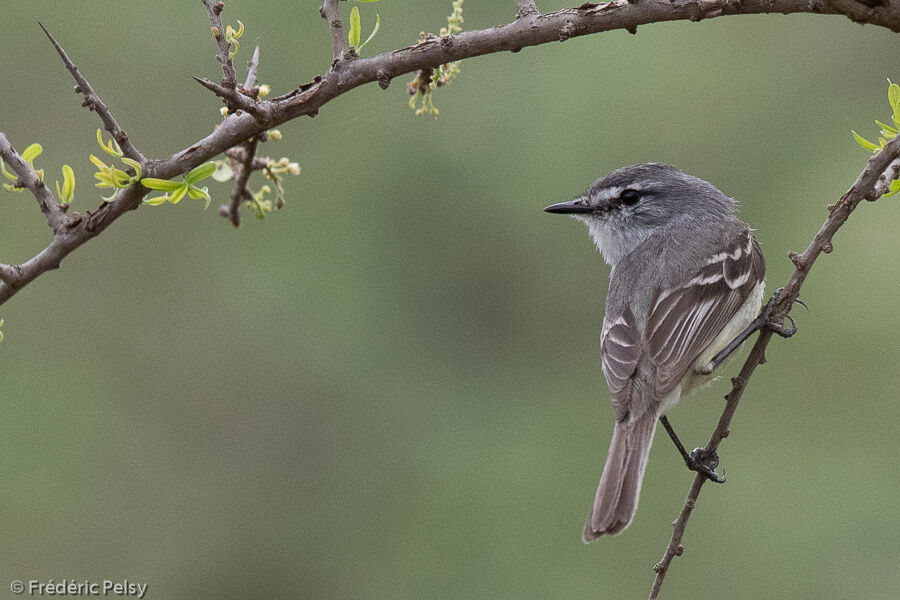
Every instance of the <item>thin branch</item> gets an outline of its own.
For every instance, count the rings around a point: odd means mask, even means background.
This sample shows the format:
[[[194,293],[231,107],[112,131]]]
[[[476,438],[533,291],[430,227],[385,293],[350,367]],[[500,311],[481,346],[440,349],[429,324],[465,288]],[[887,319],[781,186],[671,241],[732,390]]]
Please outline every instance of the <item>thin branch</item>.
[[[82,105],[98,114],[107,130],[117,142],[126,156],[143,164],[147,158],[133,145],[128,135],[120,126],[106,105],[96,93],[88,81],[83,77],[74,63],[70,59],[65,51],[44,26],[39,21],[39,25],[46,35],[67,67],[77,84],[75,91],[84,95],[84,99]]]
[[[222,87],[232,90],[236,87],[236,79],[235,72],[232,60],[229,56],[231,49],[231,44],[226,39],[226,30],[222,23],[221,14],[224,8],[223,2],[212,0],[200,0],[207,10],[214,37],[217,43],[217,60],[222,66],[223,72]]]
[[[884,183],[887,177],[894,177],[900,170],[900,135],[887,144],[880,152],[872,156],[852,186],[835,205],[829,206],[830,215],[805,251],[799,255],[792,252],[789,256],[795,266],[795,271],[777,298],[773,311],[773,321],[781,322],[790,311],[813,264],[822,253],[830,253],[833,249],[833,236],[863,199],[875,201],[884,193]],[[708,450],[715,451],[723,439],[728,436],[731,421],[740,400],[756,367],[765,362],[765,351],[772,337],[772,331],[764,328],[752,349],[738,376],[732,379],[732,389],[726,397],[727,401],[723,412],[707,446]],[[649,596],[650,600],[657,598],[665,576],[674,557],[682,554],[683,550],[681,543],[687,522],[707,477],[698,474],[694,479],[683,508],[674,525],[674,531],[662,558],[654,567],[656,576]]]
[[[63,208],[57,201],[52,193],[27,162],[16,152],[4,134],[0,131],[0,158],[11,167],[18,177],[15,185],[29,190],[35,198],[51,229],[55,232],[66,224],[68,219]]]
[[[521,19],[528,16],[541,14],[536,5],[534,0],[517,0],[516,5],[516,19]]]
[[[339,12],[338,0],[324,0],[324,3],[320,9],[320,15],[325,19],[328,24],[331,36],[331,41],[333,62],[340,60],[346,47],[344,40],[344,34]]]
[[[260,50],[259,46],[256,46],[250,61],[248,63],[248,71],[243,88],[248,91],[249,91],[256,87],[257,83],[257,74],[259,66],[260,56]]]
[[[253,166],[259,138],[255,137],[242,146],[243,154],[242,160],[235,162],[233,166],[235,183],[232,193],[230,204],[220,207],[220,214],[225,217],[237,228],[240,224],[240,213],[239,209],[242,202],[253,197],[247,186],[249,178],[253,171]]]

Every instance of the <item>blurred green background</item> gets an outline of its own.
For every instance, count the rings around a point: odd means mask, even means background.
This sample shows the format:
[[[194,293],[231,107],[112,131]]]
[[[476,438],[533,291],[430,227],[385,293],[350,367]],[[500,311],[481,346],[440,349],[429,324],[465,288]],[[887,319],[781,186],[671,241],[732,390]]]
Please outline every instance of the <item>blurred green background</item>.
[[[266,143],[262,152],[299,161],[304,173],[287,181],[287,208],[260,223],[247,212],[238,231],[216,214],[231,187],[213,183],[214,207],[204,212],[197,201],[133,212],[1,307],[0,376],[5,407],[0,429],[1,599],[12,579],[125,579],[149,583],[150,598],[643,598],[692,479],[668,441],[660,437],[649,465],[636,521],[625,534],[584,547],[579,536],[606,454],[613,417],[600,367],[598,341],[608,270],[578,223],[541,212],[546,204],[569,199],[614,167],[651,160],[673,163],[738,198],[768,257],[770,290],[784,283],[792,270],[786,252],[802,250],[868,158],[851,139],[850,129],[875,138],[874,118],[889,118],[886,77],[900,80],[898,35],[840,17],[775,15],[660,24],[469,60],[456,83],[434,95],[440,118],[414,117],[402,77],[384,91],[371,84],[325,105],[318,117],[285,124],[283,141]],[[754,377],[720,453],[730,481],[704,490],[663,591],[666,598],[793,599],[898,598],[898,394],[898,200],[861,205],[804,286],[799,336],[770,345],[769,362]],[[189,76],[220,77],[206,15],[199,2],[92,2],[4,1],[0,128],[19,149],[40,140],[49,181],[69,161],[78,178],[74,210],[94,209],[100,200],[91,178],[97,116],[79,107],[72,81],[36,24],[39,19],[58,38],[139,146],[159,159],[207,134],[218,121],[218,101]],[[237,62],[241,76],[254,44],[262,47],[261,79],[280,94],[322,72],[330,61],[329,37],[315,2],[230,0],[223,17],[247,24]],[[390,51],[444,25],[450,1],[360,4],[366,35],[378,11],[383,27],[365,54]],[[4,194],[1,261],[22,262],[48,243],[48,229],[29,196]],[[670,416],[688,445],[704,445],[719,415],[725,383],[690,396]],[[471,0],[464,4],[467,29],[509,21],[515,3]],[[560,0],[537,2],[544,11],[567,6]]]

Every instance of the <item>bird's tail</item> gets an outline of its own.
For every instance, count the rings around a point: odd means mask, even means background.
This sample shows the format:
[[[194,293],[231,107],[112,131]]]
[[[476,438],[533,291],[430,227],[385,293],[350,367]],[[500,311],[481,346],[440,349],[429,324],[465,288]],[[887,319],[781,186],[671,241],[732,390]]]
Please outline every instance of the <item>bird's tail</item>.
[[[654,411],[647,411],[638,419],[628,422],[616,422],[607,458],[592,507],[583,531],[583,542],[588,543],[606,534],[617,534],[625,530],[632,521],[637,507],[642,480],[656,427],[657,420]]]

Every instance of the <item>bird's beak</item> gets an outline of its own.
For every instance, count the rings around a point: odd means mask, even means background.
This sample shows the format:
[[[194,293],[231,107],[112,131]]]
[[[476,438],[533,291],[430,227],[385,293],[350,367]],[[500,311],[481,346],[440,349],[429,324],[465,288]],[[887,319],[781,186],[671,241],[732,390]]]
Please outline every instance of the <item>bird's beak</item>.
[[[571,214],[588,213],[593,212],[593,208],[587,206],[581,198],[576,198],[575,200],[554,204],[545,208],[545,212],[560,214]]]

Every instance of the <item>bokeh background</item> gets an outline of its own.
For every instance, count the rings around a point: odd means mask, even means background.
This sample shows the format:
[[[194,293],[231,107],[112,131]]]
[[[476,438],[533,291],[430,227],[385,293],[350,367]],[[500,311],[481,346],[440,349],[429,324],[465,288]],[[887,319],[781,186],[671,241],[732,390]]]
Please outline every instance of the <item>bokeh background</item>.
[[[888,119],[887,77],[900,81],[900,36],[841,17],[772,15],[653,25],[465,61],[458,81],[434,95],[440,118],[413,116],[402,77],[385,91],[369,84],[282,128],[285,140],[265,144],[262,152],[299,161],[304,173],[287,181],[288,203],[284,211],[234,230],[215,211],[231,187],[213,183],[214,208],[191,201],[131,213],[0,308],[6,337],[0,348],[3,418],[0,422],[0,599],[13,579],[123,580],[149,583],[150,598],[644,598],[692,478],[667,440],[659,438],[648,469],[637,519],[626,534],[584,547],[579,536],[606,453],[613,417],[599,363],[599,329],[608,271],[579,223],[542,213],[543,206],[578,195],[599,175],[624,164],[654,160],[674,163],[738,198],[768,257],[770,290],[784,283],[793,269],[785,254],[803,249],[868,158],[851,139],[850,129],[876,137],[875,118]],[[799,336],[770,345],[769,361],[754,377],[720,453],[730,478],[725,486],[706,486],[664,588],[665,598],[899,598],[898,343],[898,199],[860,206],[804,286]],[[91,184],[96,116],[81,108],[70,78],[36,24],[40,19],[58,38],[140,147],[161,158],[207,134],[217,124],[219,102],[189,77],[220,77],[207,19],[200,2],[7,2],[3,5],[1,129],[19,149],[40,140],[49,182],[66,161],[77,171],[75,211],[96,208],[100,194]],[[322,72],[330,60],[328,34],[314,2],[230,0],[224,16],[247,24],[238,62],[240,75],[255,43],[262,47],[261,79],[280,94]],[[365,54],[390,51],[444,25],[450,2],[360,3],[366,33],[379,12],[383,27]],[[28,195],[0,196],[0,261],[21,263],[48,243],[47,227]],[[688,445],[704,445],[720,413],[724,382],[684,400],[670,416]],[[514,2],[465,3],[466,28],[481,28],[510,20]],[[563,8],[566,2],[544,0],[541,9]]]

